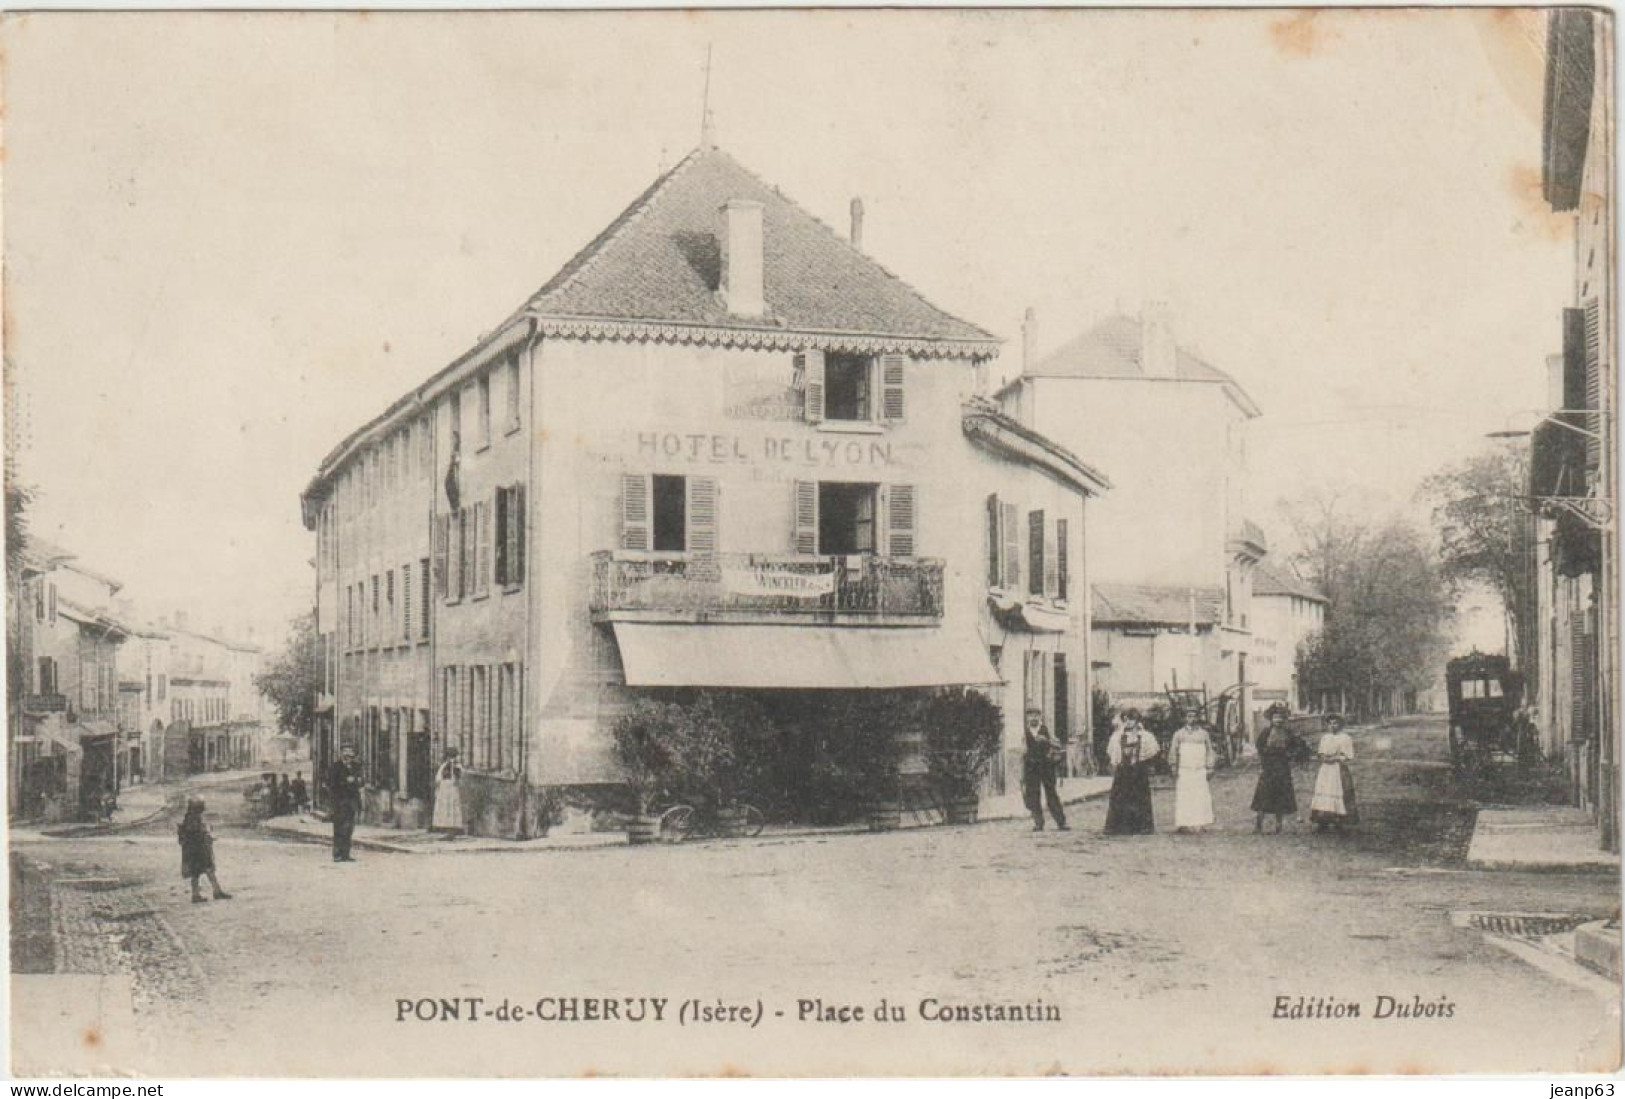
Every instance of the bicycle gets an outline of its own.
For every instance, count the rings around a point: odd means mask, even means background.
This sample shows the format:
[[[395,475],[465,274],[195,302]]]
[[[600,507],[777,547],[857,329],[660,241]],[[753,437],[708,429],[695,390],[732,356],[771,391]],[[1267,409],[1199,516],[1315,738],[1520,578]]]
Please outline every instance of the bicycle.
[[[761,834],[766,824],[766,816],[759,808],[740,801],[728,810],[707,809],[687,804],[678,804],[666,810],[659,818],[659,838],[665,842],[681,842],[690,838],[753,838]]]

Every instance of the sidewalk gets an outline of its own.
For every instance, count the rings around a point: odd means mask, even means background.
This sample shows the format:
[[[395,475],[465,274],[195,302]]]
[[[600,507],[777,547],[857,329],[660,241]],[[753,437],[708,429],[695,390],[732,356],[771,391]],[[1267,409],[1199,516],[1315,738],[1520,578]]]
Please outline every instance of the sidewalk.
[[[1619,872],[1620,856],[1599,849],[1597,828],[1588,812],[1568,807],[1538,807],[1534,808],[1480,809],[1467,857],[1467,865],[1476,869],[1573,872]]]
[[[352,842],[356,849],[415,855],[442,855],[488,853],[552,852],[628,846],[625,832],[555,833],[529,840],[463,836],[445,840],[440,834],[357,824]],[[331,841],[331,824],[307,813],[266,819],[259,827],[270,834],[325,845]],[[1028,815],[1018,792],[981,800],[979,823],[1027,819]],[[843,826],[769,825],[758,841],[804,836],[865,833],[867,829],[861,824]],[[1111,778],[1071,778],[1064,780],[1061,791],[1063,803],[1070,806],[1109,792]],[[933,827],[936,822],[905,812],[902,828]]]
[[[236,791],[256,779],[262,772],[257,768],[252,770],[216,772],[184,777],[170,782],[127,785],[118,793],[118,806],[114,811],[110,822],[67,822],[34,828],[15,829],[36,832],[42,836],[56,839],[115,832],[147,823],[162,814],[171,802],[179,800],[191,791],[226,786]]]

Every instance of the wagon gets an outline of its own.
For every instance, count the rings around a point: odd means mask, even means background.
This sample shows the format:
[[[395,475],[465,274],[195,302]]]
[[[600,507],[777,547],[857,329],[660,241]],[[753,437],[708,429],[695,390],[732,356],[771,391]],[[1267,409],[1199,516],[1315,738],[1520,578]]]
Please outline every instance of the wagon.
[[[1449,742],[1452,765],[1458,770],[1471,770],[1487,766],[1515,764],[1529,756],[1535,745],[1522,712],[1523,678],[1503,655],[1474,653],[1449,660],[1446,673],[1449,704]]]

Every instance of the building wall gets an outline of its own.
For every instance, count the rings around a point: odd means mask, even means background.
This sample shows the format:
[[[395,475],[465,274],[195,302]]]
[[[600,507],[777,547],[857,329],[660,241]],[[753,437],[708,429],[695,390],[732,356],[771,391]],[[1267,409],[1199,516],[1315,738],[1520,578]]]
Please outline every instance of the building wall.
[[[1299,710],[1307,705],[1297,687],[1296,658],[1300,645],[1323,626],[1325,605],[1319,602],[1291,595],[1256,595],[1252,597],[1253,619],[1252,655],[1249,662],[1249,678],[1257,684],[1253,691],[1255,709],[1262,709],[1278,699]]]

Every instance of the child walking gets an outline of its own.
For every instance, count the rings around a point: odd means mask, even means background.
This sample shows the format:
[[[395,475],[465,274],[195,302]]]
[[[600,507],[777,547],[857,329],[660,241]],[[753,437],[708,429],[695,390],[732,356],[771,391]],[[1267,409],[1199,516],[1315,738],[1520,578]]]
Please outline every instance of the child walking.
[[[206,902],[200,888],[200,878],[206,875],[212,887],[214,900],[231,899],[231,895],[224,891],[217,880],[213,852],[213,838],[207,825],[203,820],[205,801],[195,797],[189,799],[183,821],[177,827],[182,863],[181,870],[183,878],[190,878],[193,904]]]

